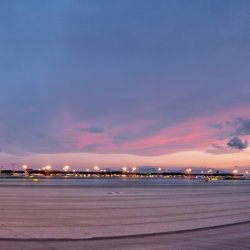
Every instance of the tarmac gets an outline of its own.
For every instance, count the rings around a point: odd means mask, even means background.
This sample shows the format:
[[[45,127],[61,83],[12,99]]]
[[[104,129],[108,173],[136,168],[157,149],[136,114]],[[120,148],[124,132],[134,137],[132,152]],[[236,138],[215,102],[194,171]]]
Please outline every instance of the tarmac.
[[[43,250],[45,249],[50,250],[69,250],[67,249],[76,250],[194,250],[198,249],[217,250],[245,250],[249,249],[250,243],[250,222],[241,224],[201,230],[179,233],[155,235],[151,236],[145,236],[120,238],[92,240],[0,240],[0,250]]]
[[[249,182],[231,183],[224,182],[212,183],[197,183],[193,185],[171,185],[167,186],[141,185],[126,185],[122,184],[98,186],[64,185],[48,185],[44,183],[21,183],[17,185],[1,182],[0,187],[0,250],[24,249],[136,249],[249,249],[250,243],[250,187]]]

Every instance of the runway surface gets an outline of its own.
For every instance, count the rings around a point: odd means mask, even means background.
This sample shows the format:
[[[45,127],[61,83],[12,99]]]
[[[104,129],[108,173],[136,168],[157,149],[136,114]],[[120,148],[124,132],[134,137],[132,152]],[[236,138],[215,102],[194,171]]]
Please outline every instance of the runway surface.
[[[0,249],[44,249],[44,245],[48,249],[190,249],[245,249],[249,246],[250,212],[250,181],[221,181],[210,183],[198,181],[171,181],[163,179],[159,180],[48,180],[41,180],[36,183],[31,180],[6,180],[0,179]]]
[[[245,223],[243,224],[223,227],[190,232],[158,235],[152,236],[133,237],[113,239],[89,240],[54,240],[33,241],[35,240],[13,241],[0,240],[0,249],[3,250],[45,250],[43,249],[52,250],[66,250],[70,249],[75,250],[195,250],[199,249],[216,250],[245,250],[249,249],[250,243],[250,223]]]

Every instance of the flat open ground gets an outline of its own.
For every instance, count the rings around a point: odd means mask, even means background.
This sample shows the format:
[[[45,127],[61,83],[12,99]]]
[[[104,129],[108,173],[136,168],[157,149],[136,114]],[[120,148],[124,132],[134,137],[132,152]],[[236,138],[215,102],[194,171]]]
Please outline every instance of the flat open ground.
[[[195,231],[180,233],[156,235],[152,236],[146,236],[122,238],[91,240],[44,240],[40,241],[34,240],[0,240],[0,249],[3,250],[45,250],[43,249],[52,250],[104,250],[194,250],[198,249],[217,250],[245,250],[249,249],[250,243],[250,223],[245,223],[243,224]]]
[[[249,248],[250,213],[250,181],[224,182],[220,181],[211,183],[191,182],[183,184],[169,184],[164,180],[159,183],[149,185],[145,183],[120,181],[114,184],[111,180],[105,180],[103,185],[96,180],[90,185],[85,185],[83,180],[78,180],[75,185],[65,183],[66,180],[60,180],[53,186],[53,182],[41,181],[35,184],[31,181],[19,182],[0,180],[0,195],[1,199],[0,208],[0,249],[22,249],[20,247],[26,245],[25,249],[35,244],[37,249],[44,249],[45,244],[51,245],[51,249],[84,249],[107,249],[187,249],[192,248],[202,243],[205,249],[213,248],[228,244],[231,248],[225,247],[225,249],[244,249],[246,243]],[[167,234],[160,233],[207,228],[207,230]],[[105,237],[101,239],[79,241],[79,239],[89,239],[98,237]],[[159,235],[133,237],[134,235],[155,234]],[[125,238],[111,238],[121,236],[133,236]],[[226,226],[235,223],[241,223],[230,227]],[[32,239],[38,239],[44,241],[29,241]],[[219,228],[208,229],[216,226],[223,226]],[[78,239],[77,241],[70,241],[70,239]]]

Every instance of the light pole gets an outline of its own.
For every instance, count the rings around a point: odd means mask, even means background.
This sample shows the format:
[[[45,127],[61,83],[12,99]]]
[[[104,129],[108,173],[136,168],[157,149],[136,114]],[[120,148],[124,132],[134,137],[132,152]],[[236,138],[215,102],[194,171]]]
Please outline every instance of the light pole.
[[[27,176],[28,176],[28,170],[27,172],[28,166],[27,165],[23,165],[22,167],[24,171],[24,175]]]
[[[65,171],[66,175],[70,167],[67,165],[63,167],[64,173]]]
[[[51,172],[51,167],[52,166],[48,165],[45,167],[46,173],[47,174],[49,174],[50,170]]]

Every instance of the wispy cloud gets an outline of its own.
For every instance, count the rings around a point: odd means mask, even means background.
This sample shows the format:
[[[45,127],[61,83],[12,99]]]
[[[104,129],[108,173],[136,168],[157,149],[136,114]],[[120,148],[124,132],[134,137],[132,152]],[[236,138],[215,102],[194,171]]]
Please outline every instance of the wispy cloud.
[[[79,131],[83,132],[92,133],[103,133],[105,130],[103,128],[95,127],[88,127],[86,128],[79,128]]]

